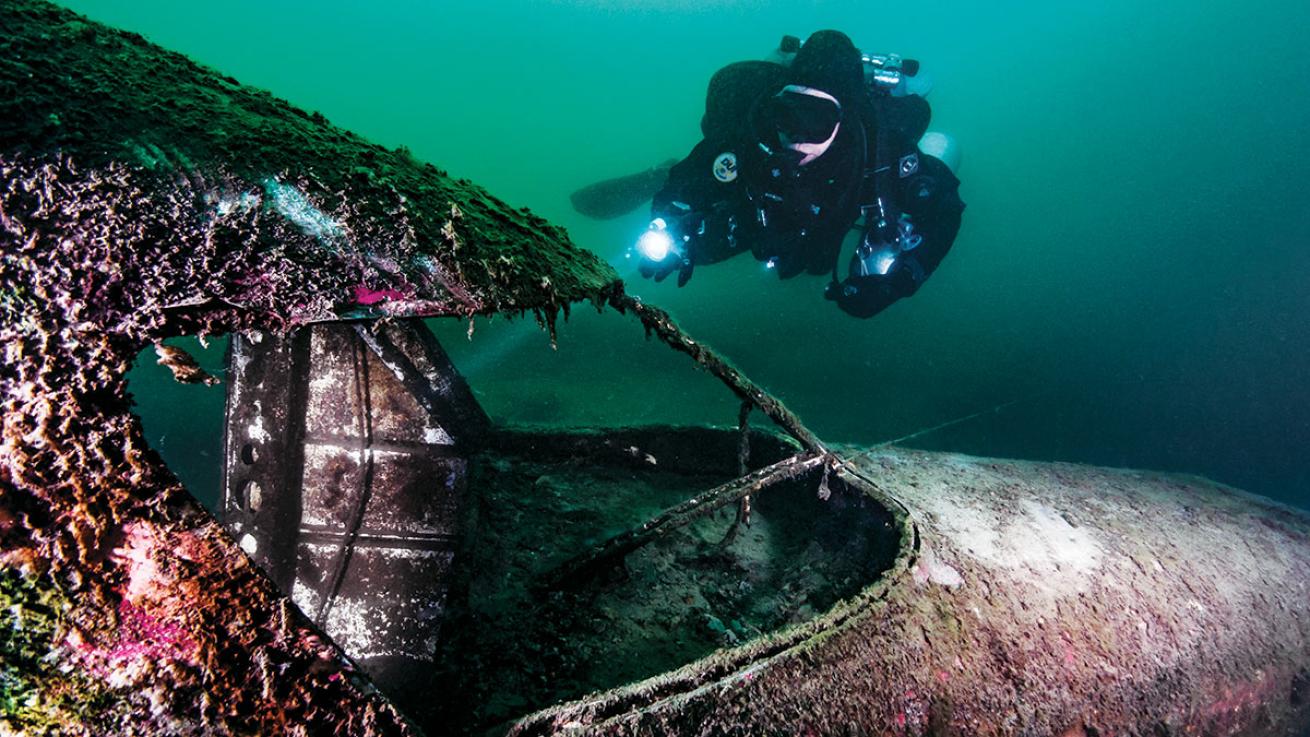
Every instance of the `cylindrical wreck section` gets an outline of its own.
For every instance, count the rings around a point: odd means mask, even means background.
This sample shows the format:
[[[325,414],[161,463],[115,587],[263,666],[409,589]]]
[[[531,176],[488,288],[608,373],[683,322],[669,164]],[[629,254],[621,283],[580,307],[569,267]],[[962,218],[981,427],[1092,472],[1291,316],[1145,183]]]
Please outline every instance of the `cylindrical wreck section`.
[[[527,717],[514,730],[520,736],[581,731],[591,734],[1096,735],[1305,735],[1310,722],[1310,518],[1302,512],[1198,478],[1070,465],[996,460],[885,448],[856,458],[842,467],[837,478],[878,498],[900,515],[905,546],[887,577],[813,622],[707,658],[676,672]]]

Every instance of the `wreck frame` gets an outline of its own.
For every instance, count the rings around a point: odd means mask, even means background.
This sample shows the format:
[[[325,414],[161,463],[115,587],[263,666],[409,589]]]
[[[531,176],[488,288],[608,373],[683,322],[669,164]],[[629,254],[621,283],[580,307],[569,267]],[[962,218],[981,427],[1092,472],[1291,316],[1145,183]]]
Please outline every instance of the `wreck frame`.
[[[750,522],[750,497],[778,484],[822,469],[820,487],[826,500],[828,474],[838,462],[781,403],[745,379],[712,351],[687,337],[664,312],[621,295],[614,302],[625,311],[644,317],[648,333],[688,354],[742,399],[735,436],[722,458],[646,438],[616,454],[568,431],[526,431],[493,425],[433,334],[418,320],[374,323],[315,323],[283,337],[264,333],[232,336],[229,345],[222,493],[216,512],[246,554],[375,680],[389,691],[412,690],[413,673],[431,669],[442,647],[436,634],[445,624],[449,581],[470,523],[464,507],[475,503],[480,490],[469,486],[470,460],[531,441],[531,457],[568,445],[574,463],[603,464],[606,452],[630,463],[654,443],[665,462],[695,455],[700,463],[682,462],[685,472],[735,466],[736,477],[549,571],[534,587],[542,592],[580,585],[592,574],[610,569],[633,551],[733,502],[741,505],[724,543]],[[793,432],[786,454],[770,453],[767,466],[751,472],[751,412],[761,405]],[[175,347],[160,355],[175,369],[181,360]]]
[[[184,489],[146,442],[132,411],[123,373],[140,350],[174,335],[270,331],[325,321],[531,311],[552,331],[556,315],[582,300],[636,314],[646,328],[712,371],[735,377],[730,366],[676,329],[666,315],[627,296],[612,270],[570,245],[564,232],[408,155],[369,144],[303,111],[159,48],[38,0],[2,0],[0,49],[0,194],[4,439],[0,460],[0,580],[7,630],[35,633],[23,652],[22,706],[0,718],[23,729],[82,734],[161,733],[415,734],[416,730],[273,584]],[[1310,525],[1306,514],[1199,479],[884,449],[835,455],[763,391],[736,376],[732,390],[791,433],[811,461],[879,500],[896,516],[903,546],[892,570],[871,587],[813,620],[689,664],[678,671],[529,715],[515,733],[1023,735],[1198,734],[1301,735],[1310,719]]]

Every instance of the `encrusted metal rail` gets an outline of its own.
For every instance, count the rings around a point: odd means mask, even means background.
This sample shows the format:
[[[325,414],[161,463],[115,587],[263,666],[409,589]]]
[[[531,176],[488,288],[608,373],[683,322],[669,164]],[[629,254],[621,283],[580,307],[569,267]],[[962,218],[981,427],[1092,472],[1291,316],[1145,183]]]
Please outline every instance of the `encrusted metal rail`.
[[[684,332],[667,312],[625,293],[613,296],[609,303],[620,312],[630,312],[638,318],[649,334],[653,334],[674,349],[689,356],[697,363],[723,382],[740,398],[751,403],[810,452],[822,454],[828,452],[823,442],[815,435],[779,400],[755,384],[709,347],[693,339]]]
[[[569,560],[542,576],[539,586],[547,590],[571,586],[600,572],[631,552],[724,506],[774,485],[794,478],[834,460],[830,454],[816,454],[807,452],[795,455],[764,468],[711,489],[665,511],[640,525],[611,538],[593,550]]]
[[[733,502],[741,503],[737,517],[725,538],[725,543],[733,538],[741,524],[749,524],[751,496],[777,483],[791,479],[815,467],[825,466],[824,485],[829,470],[841,462],[781,401],[749,380],[709,346],[693,339],[684,332],[667,312],[626,294],[619,294],[611,299],[611,304],[621,312],[630,312],[638,317],[645,329],[676,350],[687,355],[721,381],[743,401],[737,419],[739,438],[737,457],[740,478],[699,494],[643,523],[609,539],[594,549],[567,561],[541,577],[540,588],[546,590],[574,585],[615,564],[617,560],[670,532]],[[804,447],[806,451],[748,475],[746,465],[749,453],[749,414],[756,407]],[[820,487],[821,497],[827,487]]]

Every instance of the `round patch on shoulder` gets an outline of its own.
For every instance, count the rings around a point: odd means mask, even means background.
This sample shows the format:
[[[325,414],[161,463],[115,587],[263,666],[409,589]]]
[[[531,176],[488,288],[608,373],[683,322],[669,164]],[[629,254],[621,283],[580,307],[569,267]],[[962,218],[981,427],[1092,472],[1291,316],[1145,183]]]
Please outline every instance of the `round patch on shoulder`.
[[[713,173],[716,179],[723,183],[728,183],[734,181],[738,175],[738,165],[737,158],[733,152],[724,152],[717,156],[713,165]]]

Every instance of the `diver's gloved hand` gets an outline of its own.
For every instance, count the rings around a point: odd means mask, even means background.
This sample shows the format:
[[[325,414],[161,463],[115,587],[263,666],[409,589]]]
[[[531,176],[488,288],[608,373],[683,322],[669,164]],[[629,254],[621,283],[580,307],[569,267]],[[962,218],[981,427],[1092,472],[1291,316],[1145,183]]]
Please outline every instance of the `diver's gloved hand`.
[[[676,271],[679,275],[677,282],[678,287],[685,285],[692,275],[694,265],[691,259],[687,257],[680,257],[672,253],[664,259],[657,261],[642,256],[638,265],[638,273],[645,278],[652,278],[657,282],[661,282]]]
[[[639,257],[638,271],[644,278],[652,278],[659,283],[676,271],[678,275],[677,283],[679,287],[685,285],[692,275],[694,268],[691,241],[681,236],[691,218],[684,216],[675,221],[671,226],[665,218],[655,218],[647,231],[638,240],[635,249]]]

